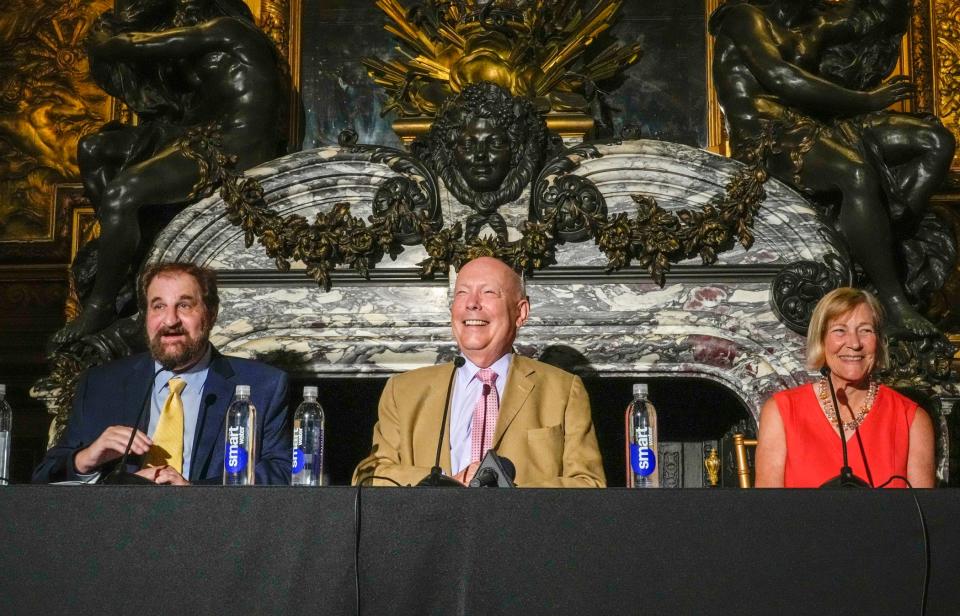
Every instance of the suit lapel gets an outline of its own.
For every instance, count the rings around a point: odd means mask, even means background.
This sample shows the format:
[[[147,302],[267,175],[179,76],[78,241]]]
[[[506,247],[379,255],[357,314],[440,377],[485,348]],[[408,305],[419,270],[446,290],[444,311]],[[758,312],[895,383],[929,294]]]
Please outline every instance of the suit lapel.
[[[134,426],[143,408],[143,415],[137,428],[146,433],[149,427],[152,389],[148,390],[154,373],[154,363],[152,357],[145,352],[122,380],[121,406],[122,420],[116,423],[128,426]],[[138,470],[142,463],[142,457],[131,454],[127,460],[127,470],[132,472]]]
[[[516,417],[536,385],[535,368],[523,356],[515,355],[512,361],[508,376],[494,438],[495,447],[498,446],[505,432]]]
[[[150,384],[153,374],[153,362],[150,354],[143,354],[124,378],[122,392],[123,425],[133,426],[145,403],[145,399],[152,394],[147,388]],[[146,403],[147,407],[138,428],[146,433],[149,423],[149,399]]]
[[[414,438],[414,443],[423,443],[422,448],[418,448],[415,464],[432,467],[436,458],[437,430],[443,418],[444,406],[446,401],[447,387],[455,365],[451,363],[441,367],[439,378],[427,379],[429,389],[424,396],[419,407],[420,411],[417,423],[421,426],[425,434],[433,434],[433,438]],[[451,421],[452,412],[448,413],[441,445],[440,465],[445,474],[449,474],[452,466],[450,449]],[[429,464],[421,464],[427,460]]]
[[[190,481],[204,479],[212,459],[218,450],[222,452],[224,422],[226,410],[232,398],[234,387],[231,380],[235,373],[227,360],[214,349],[201,400],[191,462]]]
[[[440,464],[446,475],[452,473],[452,466],[450,444],[452,411],[447,414],[445,429],[445,435],[442,440],[441,449]],[[446,390],[445,388],[438,392],[435,390],[434,395],[438,400],[438,404],[431,404],[435,409],[438,405],[440,409],[440,414],[434,421],[435,426],[442,418],[444,405],[446,401]],[[455,365],[451,363],[448,370],[444,370],[444,380],[449,383],[452,372],[455,370]]]

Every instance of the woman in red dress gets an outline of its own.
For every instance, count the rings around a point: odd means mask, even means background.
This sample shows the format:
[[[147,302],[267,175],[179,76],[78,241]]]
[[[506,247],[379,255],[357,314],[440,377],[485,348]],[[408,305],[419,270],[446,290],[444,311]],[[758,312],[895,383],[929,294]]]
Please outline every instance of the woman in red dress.
[[[774,394],[761,409],[756,465],[756,487],[818,487],[838,475],[843,462],[839,438],[844,438],[847,444],[849,464],[855,475],[874,487],[906,487],[905,478],[913,488],[934,486],[934,446],[932,422],[926,412],[909,399],[874,380],[872,374],[887,363],[886,343],[881,335],[882,307],[872,295],[859,289],[841,288],[829,293],[819,302],[812,316],[807,339],[808,367],[818,370],[826,365],[831,371],[819,381]],[[827,378],[832,380],[840,408],[841,426],[837,424]]]

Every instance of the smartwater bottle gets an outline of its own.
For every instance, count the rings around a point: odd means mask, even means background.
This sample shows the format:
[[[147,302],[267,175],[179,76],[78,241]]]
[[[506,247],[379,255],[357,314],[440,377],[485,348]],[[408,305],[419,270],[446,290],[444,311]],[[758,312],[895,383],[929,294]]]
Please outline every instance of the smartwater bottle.
[[[0,383],[0,485],[9,485],[10,481],[9,474],[10,471],[9,464],[11,445],[12,415],[12,410],[9,404],[6,400],[6,386]]]
[[[317,401],[318,387],[306,386],[303,390],[303,401],[296,409],[293,422],[292,474],[290,483],[297,486],[322,486],[322,477],[324,457],[324,411]]]
[[[226,413],[225,430],[223,485],[253,485],[255,481],[255,469],[257,457],[256,446],[256,410],[250,399],[250,387],[246,385],[237,385],[233,399]]]
[[[627,457],[626,474],[628,487],[642,488],[659,487],[659,473],[657,467],[658,440],[657,433],[657,418],[655,409],[648,399],[648,389],[646,384],[633,384],[633,400],[627,408],[625,420],[626,426]]]

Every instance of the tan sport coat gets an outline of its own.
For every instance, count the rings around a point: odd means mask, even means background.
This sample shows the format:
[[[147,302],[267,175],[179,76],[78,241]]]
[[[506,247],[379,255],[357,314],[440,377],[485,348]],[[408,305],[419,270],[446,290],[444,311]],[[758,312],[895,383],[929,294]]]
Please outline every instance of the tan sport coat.
[[[493,443],[499,454],[510,459],[516,467],[516,485],[526,487],[605,487],[605,476],[590,411],[589,399],[580,378],[553,366],[514,354],[508,374]],[[363,479],[366,485],[393,485],[388,481],[368,478],[372,476],[389,478],[403,485],[415,485],[428,474],[434,463],[448,385],[453,368],[453,363],[412,370],[389,379],[379,402],[379,419],[374,428],[371,454],[357,465],[353,479],[354,485]],[[439,459],[445,475],[451,475],[449,414]]]

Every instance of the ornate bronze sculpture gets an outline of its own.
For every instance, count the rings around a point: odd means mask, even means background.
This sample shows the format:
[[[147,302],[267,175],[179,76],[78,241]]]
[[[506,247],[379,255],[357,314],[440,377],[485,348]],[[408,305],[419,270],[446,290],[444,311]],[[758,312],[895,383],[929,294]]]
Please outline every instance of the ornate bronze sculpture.
[[[936,118],[885,110],[890,104],[909,98],[911,85],[900,78],[881,85],[880,80],[892,70],[908,20],[908,0],[867,0],[855,3],[820,3],[809,0],[730,0],[710,17],[710,31],[715,37],[714,72],[718,95],[727,121],[735,154],[745,151],[766,126],[772,126],[778,146],[766,163],[773,175],[794,186],[824,206],[849,244],[851,254],[877,289],[891,320],[890,336],[904,340],[941,339],[940,332],[913,307],[918,296],[941,285],[955,257],[955,245],[926,210],[930,197],[947,173],[955,146],[953,137]],[[933,249],[923,244],[932,237],[937,244]],[[905,273],[898,265],[908,263]]]
[[[535,100],[544,111],[587,111],[596,101],[596,83],[614,77],[640,58],[640,45],[623,46],[613,43],[594,53],[585,53],[613,23],[623,0],[437,0],[378,0],[377,4],[391,21],[385,28],[397,37],[405,58],[386,61],[371,57],[363,60],[375,82],[386,90],[389,96],[385,111],[396,110],[400,117],[433,116],[438,113],[446,100],[472,84],[484,81],[497,84],[514,95]]]
[[[103,14],[87,42],[93,76],[107,92],[121,99],[141,118],[138,125],[111,123],[81,142],[78,155],[85,191],[96,209],[102,230],[95,280],[79,317],[54,337],[54,345],[62,346],[103,329],[117,318],[117,297],[129,274],[137,269],[136,258],[141,248],[140,211],[185,204],[209,191],[209,156],[223,157],[241,171],[277,156],[282,149],[287,90],[273,43],[255,27],[251,12],[241,0],[133,0]],[[214,146],[198,152],[198,142]]]
[[[497,212],[497,208],[518,198],[526,186],[536,177],[551,147],[551,141],[544,120],[528,99],[517,97],[496,85],[484,82],[467,86],[461,94],[444,105],[426,138],[415,142],[412,150],[429,163],[456,199],[476,211],[466,222],[465,239],[474,239],[484,224],[489,224],[502,242],[507,240],[506,222]]]

